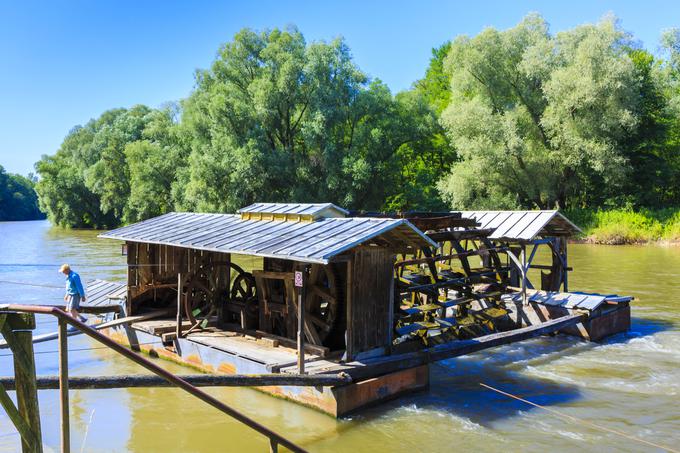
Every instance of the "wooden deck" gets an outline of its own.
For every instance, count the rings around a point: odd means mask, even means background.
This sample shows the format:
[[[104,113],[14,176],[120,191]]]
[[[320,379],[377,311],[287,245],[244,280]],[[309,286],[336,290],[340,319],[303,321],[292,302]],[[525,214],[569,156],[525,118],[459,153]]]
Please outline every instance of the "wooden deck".
[[[592,311],[597,309],[602,305],[606,303],[630,302],[633,297],[623,297],[611,295],[604,295],[592,293],[576,292],[551,292],[531,289],[527,289],[528,301],[544,305],[549,306]],[[521,292],[502,295],[502,299],[508,301],[516,302],[521,302],[522,296]]]
[[[114,311],[121,306],[121,303],[125,300],[127,293],[127,288],[125,284],[96,279],[86,282],[86,302],[81,303],[81,308],[86,312],[99,311],[112,309],[107,311]]]

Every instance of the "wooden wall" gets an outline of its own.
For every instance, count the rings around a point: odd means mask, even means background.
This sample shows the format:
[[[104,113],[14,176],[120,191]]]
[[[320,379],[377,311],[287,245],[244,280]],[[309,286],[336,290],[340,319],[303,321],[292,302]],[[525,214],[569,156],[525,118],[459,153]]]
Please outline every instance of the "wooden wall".
[[[348,264],[347,333],[347,353],[349,358],[354,358],[360,352],[384,347],[386,353],[392,341],[393,315],[393,287],[395,252],[384,248],[366,246],[356,248]]]
[[[159,289],[171,285],[177,286],[177,274],[190,275],[195,274],[201,266],[212,266],[216,288],[223,291],[229,288],[231,273],[228,265],[231,255],[223,253],[204,251],[173,246],[143,243],[127,242],[128,282],[128,313],[132,314],[134,303],[138,301],[156,297]],[[150,291],[156,291],[156,294],[149,294]]]

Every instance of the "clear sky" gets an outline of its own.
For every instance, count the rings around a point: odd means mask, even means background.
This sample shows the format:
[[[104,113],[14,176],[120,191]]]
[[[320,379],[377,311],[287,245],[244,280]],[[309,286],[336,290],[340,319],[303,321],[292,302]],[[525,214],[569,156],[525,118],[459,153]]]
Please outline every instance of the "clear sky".
[[[657,52],[660,30],[680,26],[680,1],[674,1],[473,1],[437,1],[423,0],[401,1],[247,1],[235,2],[171,1],[129,1],[37,2],[0,0],[0,164],[9,172],[28,174],[42,154],[53,154],[72,126],[84,123],[108,109],[142,103],[153,107],[186,97],[193,87],[193,71],[210,65],[220,44],[230,40],[234,33],[244,27],[259,29],[297,25],[308,41],[327,40],[342,35],[352,50],[356,62],[362,70],[385,81],[394,92],[405,89],[423,74],[430,56],[430,49],[460,34],[474,35],[488,25],[503,29],[511,27],[529,12],[538,11],[546,18],[554,33],[587,22],[594,22],[608,12],[613,12],[621,22],[649,51]]]

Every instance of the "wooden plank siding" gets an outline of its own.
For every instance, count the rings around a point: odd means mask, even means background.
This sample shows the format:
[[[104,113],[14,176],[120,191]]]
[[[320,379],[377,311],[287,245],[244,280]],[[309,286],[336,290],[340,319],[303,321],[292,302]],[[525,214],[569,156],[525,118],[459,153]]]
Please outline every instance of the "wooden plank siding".
[[[360,352],[382,347],[388,348],[390,344],[392,324],[391,313],[393,278],[393,268],[395,260],[394,252],[378,247],[360,247],[354,250],[349,269],[347,308],[348,329],[347,336],[347,353],[349,357],[354,357]]]

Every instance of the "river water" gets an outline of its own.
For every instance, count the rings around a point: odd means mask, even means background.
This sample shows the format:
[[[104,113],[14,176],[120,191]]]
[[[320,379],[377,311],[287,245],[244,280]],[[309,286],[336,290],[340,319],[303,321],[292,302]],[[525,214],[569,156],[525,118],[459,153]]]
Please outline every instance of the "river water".
[[[571,422],[483,388],[478,384],[486,383],[574,417],[680,450],[680,247],[642,246],[603,246],[576,244],[569,247],[571,289],[634,296],[632,330],[598,345],[563,336],[535,339],[431,365],[431,389],[410,395],[342,420],[247,389],[211,389],[207,391],[313,452],[430,452],[467,450],[498,452],[521,451],[655,451],[650,447],[614,434]],[[268,451],[266,438],[177,389],[118,389],[71,391],[72,450],[92,452],[229,452]],[[126,275],[119,242],[96,238],[95,231],[70,231],[52,227],[45,221],[0,223],[0,303],[60,304],[64,277],[57,271],[60,264],[67,261],[86,279],[101,278],[123,281]],[[106,375],[144,373],[142,369],[82,336],[70,337],[70,375]],[[59,451],[59,407],[57,391],[41,391],[39,395],[45,451]],[[56,343],[36,344],[37,374],[57,374]],[[0,451],[18,451],[20,439],[4,412],[0,410]],[[14,373],[8,351],[0,349],[0,376]],[[55,321],[39,315],[37,333],[56,331]],[[177,372],[187,371],[159,359],[165,367]],[[9,282],[31,283],[46,286],[27,286]]]

